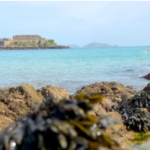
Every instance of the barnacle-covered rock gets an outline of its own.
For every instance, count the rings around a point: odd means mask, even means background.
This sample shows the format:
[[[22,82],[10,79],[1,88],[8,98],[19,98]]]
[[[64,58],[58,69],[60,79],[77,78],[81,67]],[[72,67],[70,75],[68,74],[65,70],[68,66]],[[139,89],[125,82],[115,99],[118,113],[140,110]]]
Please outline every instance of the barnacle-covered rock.
[[[28,104],[26,105],[30,106],[43,102],[41,101],[45,99],[43,97],[38,95],[37,92],[33,86],[26,84],[16,87],[14,87],[9,89],[9,93],[12,93],[14,98],[19,99],[19,100],[24,97],[24,98],[23,100]]]
[[[13,87],[8,89],[0,90],[0,114],[6,116],[11,119],[13,120],[17,120],[20,116],[26,115],[33,112],[31,109],[31,106],[41,103],[44,99],[43,97],[38,95],[37,91],[35,90],[33,86],[27,84],[15,87]]]
[[[0,114],[6,116],[11,119],[13,120],[17,120],[20,117],[34,112],[33,111],[31,108],[33,106],[37,104],[41,103],[46,99],[52,100],[51,101],[51,103],[56,103],[60,101],[62,99],[69,99],[69,93],[61,88],[60,87],[56,87],[51,85],[46,87],[40,88],[42,89],[36,90],[33,86],[26,84],[15,87],[12,87],[8,89],[0,90],[0,110]],[[2,106],[7,106],[5,107],[1,107]]]
[[[37,92],[41,94],[45,99],[49,97],[51,97],[51,100],[55,103],[56,103],[63,99],[69,100],[70,98],[69,93],[65,90],[60,87],[56,87],[52,85],[48,85],[50,86],[42,87],[42,88],[37,90]]]
[[[135,92],[124,86],[118,83],[114,82],[99,82],[101,83],[97,83],[89,85],[84,87],[78,91],[77,90],[77,94],[82,93],[86,93],[88,95],[102,94],[104,97],[105,98],[103,102],[100,104],[107,112],[112,111],[112,107],[119,104],[117,103],[122,100],[122,97],[127,97],[128,100],[129,98],[133,97],[136,92]]]
[[[101,95],[89,96],[84,95],[86,94],[76,95],[76,99],[69,101],[61,101],[55,105],[51,106],[50,101],[46,101],[42,104],[36,107],[36,113],[29,115],[25,117],[22,117],[3,132],[0,136],[0,150],[24,150],[28,149],[29,150],[33,149],[42,150],[68,150],[66,149],[75,150],[96,150],[100,149],[104,147],[112,148],[115,146],[119,147],[118,143],[108,136],[104,129],[110,124],[114,123],[112,119],[106,118],[98,118],[95,116],[88,113],[97,102],[101,102],[103,98]]]

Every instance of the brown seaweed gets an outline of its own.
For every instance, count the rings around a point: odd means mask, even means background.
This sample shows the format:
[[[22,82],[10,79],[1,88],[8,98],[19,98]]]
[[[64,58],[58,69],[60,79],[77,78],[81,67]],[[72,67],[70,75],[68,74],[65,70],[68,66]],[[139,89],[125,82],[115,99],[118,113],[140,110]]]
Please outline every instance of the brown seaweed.
[[[107,128],[107,124],[108,118],[106,119],[105,124],[101,124],[101,120],[95,116],[89,114],[88,112],[92,109],[93,105],[97,103],[102,101],[103,97],[101,95],[97,95],[93,97],[89,97],[83,94],[76,96],[76,99],[69,101],[64,100],[60,102],[56,105],[51,106],[50,100],[46,101],[40,105],[36,107],[36,113],[23,117],[22,117],[5,130],[0,136],[0,150],[96,150],[100,147],[108,147],[119,146],[119,144],[106,134],[104,128]],[[110,120],[108,124],[109,126]]]
[[[140,132],[144,131],[145,132],[150,130],[150,96],[149,92],[142,91],[142,92],[137,93],[134,97],[128,100],[129,99],[124,100],[119,103],[118,108],[117,108],[120,114],[121,114],[124,121],[125,126],[126,124],[127,129],[136,131]]]

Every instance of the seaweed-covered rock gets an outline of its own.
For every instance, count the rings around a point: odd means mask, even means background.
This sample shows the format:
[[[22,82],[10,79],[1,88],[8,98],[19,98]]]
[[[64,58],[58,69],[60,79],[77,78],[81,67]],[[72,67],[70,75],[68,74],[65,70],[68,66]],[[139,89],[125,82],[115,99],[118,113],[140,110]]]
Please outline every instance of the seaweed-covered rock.
[[[99,119],[95,116],[88,114],[89,110],[91,110],[94,104],[102,101],[102,96],[98,95],[92,96],[90,97],[83,94],[76,96],[75,100],[69,101],[61,101],[51,107],[49,100],[36,107],[36,113],[21,118],[5,130],[0,136],[0,150],[23,150],[27,149],[29,150],[34,149],[41,150],[45,149],[60,150],[68,150],[66,149],[75,150],[92,150],[90,149],[97,150],[106,147],[111,148],[115,147],[119,147],[119,144],[107,135],[104,129],[109,125],[115,122],[111,119],[107,118]],[[100,127],[104,128],[102,130]]]
[[[76,95],[77,94],[82,93],[86,93],[88,95],[102,94],[105,98],[103,102],[102,101],[101,105],[107,112],[112,110],[112,107],[118,105],[118,102],[122,100],[123,97],[126,97],[128,99],[132,97],[133,97],[136,92],[135,92],[124,86],[118,83],[114,82],[102,82],[98,83],[92,84],[91,85],[83,87],[81,90],[77,91]]]
[[[127,129],[131,129],[137,131],[146,131],[150,130],[150,88],[150,84],[148,84],[147,87],[144,88],[143,91],[137,93],[133,98],[129,99],[125,99],[120,102],[117,108],[121,115],[122,115],[124,122],[127,127]]]
[[[99,83],[95,83],[88,86],[83,87],[81,90],[77,91],[77,94],[81,93],[85,93],[89,95],[100,94],[104,95],[104,97],[108,97],[109,98],[113,101],[119,101],[123,98],[121,97],[126,95],[128,99],[129,98],[133,97],[136,92],[132,91],[128,88],[118,83],[114,82],[101,82]]]
[[[150,83],[143,89],[144,92],[145,90],[145,92],[150,94]]]
[[[128,109],[124,109],[123,113],[122,111],[122,116],[124,120],[125,126],[126,124],[127,129],[137,131],[146,131],[150,130],[150,114],[146,109],[136,108],[126,108]]]

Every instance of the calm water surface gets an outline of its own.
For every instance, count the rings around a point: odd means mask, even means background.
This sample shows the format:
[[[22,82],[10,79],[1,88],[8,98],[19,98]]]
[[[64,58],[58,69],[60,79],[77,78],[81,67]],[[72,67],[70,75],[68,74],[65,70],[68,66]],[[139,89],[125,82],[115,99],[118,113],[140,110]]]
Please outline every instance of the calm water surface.
[[[115,81],[125,85],[133,85],[138,86],[138,91],[148,84],[147,80],[139,78],[139,75],[143,75],[150,72],[150,62],[149,64],[150,53],[142,53],[141,51],[146,49],[150,49],[150,47],[118,47],[116,48],[105,48],[75,49],[53,50],[6,50],[0,51],[0,69],[1,67],[0,76],[0,88],[14,86],[27,83],[32,84],[35,88],[39,88],[46,85],[51,84],[62,87],[72,93],[81,88],[82,86],[97,82],[106,81]]]

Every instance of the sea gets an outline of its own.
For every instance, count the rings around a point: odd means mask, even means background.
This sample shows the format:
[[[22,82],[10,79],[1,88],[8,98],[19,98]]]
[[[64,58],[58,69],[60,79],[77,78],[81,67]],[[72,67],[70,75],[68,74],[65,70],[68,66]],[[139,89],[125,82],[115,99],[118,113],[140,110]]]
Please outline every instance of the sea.
[[[82,48],[66,49],[32,50],[0,50],[0,88],[5,88],[19,85],[24,84],[29,84],[33,85],[36,89],[50,84],[61,87],[68,91],[71,94],[75,93],[78,90],[84,86],[89,85],[93,83],[105,81],[113,81],[127,86],[128,85],[132,86],[138,91],[144,88],[150,81],[139,77],[150,73],[150,53],[141,51],[150,49],[150,47],[110,47],[108,48]]]
[[[98,82],[106,81],[111,82],[109,81],[117,82],[126,86],[133,86],[134,90],[139,91],[143,89],[150,81],[139,77],[150,73],[150,52],[141,52],[150,49],[150,47],[146,46],[144,47],[120,47],[98,48],[85,48],[63,49],[35,50],[0,50],[0,89],[16,86],[24,84],[29,84],[33,85],[36,89],[52,84],[52,85],[61,87],[68,91],[70,94],[74,94],[78,90],[87,85]],[[141,146],[139,149],[144,150],[148,150],[150,144],[146,149],[147,144]],[[137,148],[137,145],[132,145]]]

